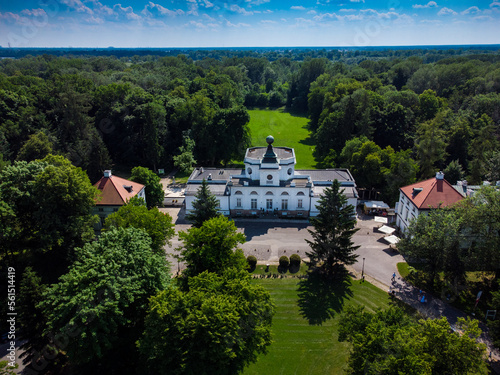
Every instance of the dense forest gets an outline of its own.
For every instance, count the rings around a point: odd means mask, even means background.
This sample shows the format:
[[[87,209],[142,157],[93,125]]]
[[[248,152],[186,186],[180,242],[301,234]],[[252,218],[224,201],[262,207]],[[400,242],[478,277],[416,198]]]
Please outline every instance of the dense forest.
[[[176,56],[57,56],[45,54],[0,60],[0,149],[2,164],[15,161],[40,159],[51,153],[63,155],[86,171],[93,182],[110,166],[131,167],[140,165],[153,169],[174,167],[175,160],[185,160],[205,166],[227,165],[233,160],[240,160],[250,140],[247,107],[284,108],[290,112],[310,117],[309,126],[316,144],[315,157],[319,167],[349,167],[359,187],[380,190],[385,198],[394,203],[398,187],[432,175],[442,169],[451,183],[466,178],[471,184],[500,180],[500,155],[498,150],[500,131],[500,53],[491,49],[420,49],[348,51],[317,49],[277,50],[264,49],[255,51],[207,50],[191,50]]]

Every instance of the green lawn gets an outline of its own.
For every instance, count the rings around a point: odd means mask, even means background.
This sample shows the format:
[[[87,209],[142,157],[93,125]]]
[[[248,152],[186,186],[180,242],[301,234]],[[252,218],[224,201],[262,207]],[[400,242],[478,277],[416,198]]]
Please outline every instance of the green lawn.
[[[250,117],[249,129],[250,127],[252,146],[267,146],[265,139],[268,135],[272,135],[275,140],[274,145],[291,147],[295,149],[297,163],[296,168],[301,169],[314,169],[316,164],[313,156],[314,144],[307,126],[309,120],[304,117],[294,116],[281,110],[248,110]]]
[[[389,304],[389,297],[387,293],[366,282],[353,281],[350,287],[351,295],[347,293],[341,298],[334,296],[324,301],[320,290],[308,290],[299,292],[299,279],[255,279],[254,282],[258,283],[269,290],[277,307],[276,314],[273,319],[273,336],[274,342],[271,346],[267,355],[261,355],[256,363],[252,364],[244,371],[245,375],[304,374],[342,374],[346,366],[348,354],[348,344],[337,342],[337,329],[339,313],[346,305],[365,305],[369,312],[379,308],[386,308]],[[322,320],[321,325],[313,325],[308,322],[311,321],[300,313],[304,311],[307,317]],[[331,316],[327,318],[326,307],[331,307]],[[304,306],[302,310],[299,305]]]

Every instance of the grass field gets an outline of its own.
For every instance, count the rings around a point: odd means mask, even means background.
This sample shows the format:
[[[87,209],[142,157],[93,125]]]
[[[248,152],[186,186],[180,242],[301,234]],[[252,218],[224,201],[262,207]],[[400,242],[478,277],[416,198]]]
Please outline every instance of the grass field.
[[[314,287],[304,287],[304,280],[290,279],[255,279],[254,281],[269,290],[276,305],[276,314],[273,319],[273,336],[274,342],[271,346],[267,355],[261,355],[256,363],[252,364],[244,371],[244,375],[263,375],[292,374],[311,375],[342,374],[346,366],[348,355],[348,344],[337,342],[337,328],[340,312],[346,305],[365,305],[368,311],[389,306],[389,299],[388,294],[366,282],[352,281],[349,291],[344,291],[341,297],[331,295],[325,299],[323,291]]]
[[[272,135],[275,140],[274,145],[291,147],[295,149],[297,165],[296,169],[314,169],[316,164],[313,156],[314,144],[307,126],[309,120],[304,117],[294,116],[281,110],[248,110],[250,117],[249,129],[250,127],[252,146],[267,146],[265,139],[268,135]]]

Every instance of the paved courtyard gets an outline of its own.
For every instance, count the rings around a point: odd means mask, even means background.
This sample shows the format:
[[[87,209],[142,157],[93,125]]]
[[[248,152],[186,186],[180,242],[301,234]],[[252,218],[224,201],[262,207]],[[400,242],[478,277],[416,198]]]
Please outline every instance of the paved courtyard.
[[[260,262],[277,263],[280,256],[285,255],[289,256],[294,253],[299,254],[302,259],[310,249],[305,239],[313,239],[307,229],[314,229],[307,221],[277,220],[262,221],[257,219],[237,219],[235,222],[240,231],[245,234],[247,242],[241,246],[246,256],[255,255]],[[357,262],[353,267],[358,273],[362,273],[364,257],[364,273],[388,287],[391,283],[392,274],[397,271],[397,263],[403,261],[403,257],[397,252],[390,249],[388,244],[381,240],[384,235],[375,229],[383,224],[374,221],[372,216],[358,220],[357,226],[359,230],[354,236],[354,244],[361,246],[356,252],[359,256]],[[190,227],[183,219],[182,210],[176,208],[163,209],[173,216],[177,231],[186,230]],[[165,248],[172,262],[172,270],[183,269],[182,263],[178,263],[172,256],[179,253],[174,249],[182,245],[177,236],[171,241],[172,245]]]

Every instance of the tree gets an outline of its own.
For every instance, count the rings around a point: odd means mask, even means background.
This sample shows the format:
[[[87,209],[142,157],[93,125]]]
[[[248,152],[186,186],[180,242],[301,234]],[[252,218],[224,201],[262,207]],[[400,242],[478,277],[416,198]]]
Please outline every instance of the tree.
[[[98,241],[87,244],[76,251],[77,260],[65,275],[61,276],[58,283],[49,287],[44,294],[44,300],[41,305],[48,318],[47,332],[59,335],[59,341],[65,344],[62,348],[72,364],[79,366],[88,366],[87,371],[98,369],[129,372],[128,367],[133,365],[136,354],[135,343],[143,329],[143,321],[146,313],[148,298],[167,288],[169,281],[169,269],[165,257],[152,252],[150,239],[144,231],[133,228],[118,228],[103,233]]]
[[[226,269],[231,267],[239,269],[247,269],[247,263],[242,251],[237,246],[245,242],[245,236],[238,232],[234,222],[223,216],[218,216],[205,221],[200,228],[194,227],[185,232],[179,232],[179,238],[183,241],[183,245],[179,249],[181,252],[180,259],[188,265],[183,274],[188,277],[197,275],[205,271],[214,272],[220,274]]]
[[[164,199],[164,193],[160,177],[152,171],[147,168],[141,167],[140,166],[132,168],[130,180],[140,183],[146,186],[145,187],[146,203],[149,208],[161,205]]]
[[[192,212],[191,212],[186,215],[186,219],[192,222],[193,226],[198,228],[202,226],[205,221],[220,215],[218,211],[218,203],[216,197],[211,192],[208,186],[208,183],[203,179],[202,183],[195,196],[195,199],[192,204],[193,208]]]
[[[453,184],[454,184],[458,181],[462,180],[464,176],[464,172],[462,168],[462,165],[460,164],[458,159],[450,162],[447,167],[443,171],[446,177],[447,181],[449,181]]]
[[[340,188],[340,184],[338,180],[334,180],[331,187],[327,187],[324,191],[323,195],[319,200],[318,208],[319,212],[318,216],[311,218],[311,223],[315,229],[308,232],[313,236],[313,241],[306,240],[312,251],[306,254],[310,259],[309,266],[313,269],[319,269],[325,272],[328,277],[342,277],[345,273],[345,265],[353,265],[357,257],[353,252],[360,246],[354,246],[352,240],[352,236],[359,230],[355,228],[356,220],[354,216],[354,207],[347,204],[347,199]]]
[[[52,153],[53,148],[52,143],[47,135],[43,131],[39,131],[39,132],[32,135],[30,137],[23,146],[20,151],[17,157],[17,160],[23,160],[30,161],[38,159],[42,159],[48,155]]]
[[[427,215],[423,214],[419,215],[416,219],[412,220],[403,238],[399,241],[398,246],[399,251],[406,257],[423,261],[428,272],[428,282],[430,287],[433,287],[438,272],[443,271],[448,272],[452,276],[450,279],[457,283],[462,280],[465,273],[465,266],[464,255],[461,253],[459,232],[461,227],[462,221],[456,210],[449,208],[436,208],[429,211]]]
[[[417,130],[417,136],[415,140],[415,146],[417,153],[420,171],[423,178],[428,178],[434,175],[436,171],[437,165],[445,160],[446,152],[446,143],[444,137],[444,133],[442,129],[440,129],[436,121],[432,121],[420,124]]]
[[[3,203],[0,204],[0,214],[2,218],[0,225],[0,254],[16,254],[26,262],[31,263],[44,282],[53,281],[63,273],[72,260],[73,248],[83,244],[94,237],[93,225],[97,217],[91,214],[99,191],[92,186],[86,173],[79,168],[75,167],[64,157],[49,155],[45,159],[29,162],[21,161],[5,168],[0,175],[0,196]]]
[[[392,375],[407,374],[412,375],[429,374],[488,374],[487,364],[484,359],[486,350],[485,344],[476,342],[481,333],[477,320],[458,318],[459,333],[452,331],[446,318],[421,320],[417,321],[406,315],[398,308],[393,307],[385,311],[380,310],[374,313],[365,312],[363,307],[356,308],[350,307],[342,314],[339,324],[339,341],[347,341],[351,343],[351,351],[348,362],[348,374],[356,375],[369,374],[383,374]]]
[[[391,204],[399,200],[399,187],[406,186],[415,183],[418,170],[418,164],[410,157],[411,153],[411,149],[394,153],[391,156],[390,167],[384,174],[386,186],[384,190],[384,198]]]
[[[140,198],[133,197],[127,204],[121,207],[117,212],[113,213],[106,218],[103,231],[108,231],[114,228],[127,228],[131,227],[144,230],[148,234],[152,241],[151,248],[157,254],[164,255],[164,247],[175,234],[174,226],[171,216],[165,213],[160,212],[158,208],[154,207],[148,210],[145,205],[144,200]]]
[[[179,154],[173,157],[175,167],[179,168],[180,171],[184,173],[191,173],[193,166],[196,162],[193,155],[195,144],[194,140],[189,137],[189,134],[185,134],[183,137],[183,145],[179,149]]]
[[[21,351],[20,358],[23,358],[23,363],[27,365],[30,369],[39,362],[41,353],[48,348],[53,348],[52,342],[50,336],[45,333],[47,321],[47,317],[44,311],[39,305],[43,300],[44,293],[47,289],[47,285],[42,283],[42,280],[31,267],[27,267],[23,273],[21,280],[18,301],[19,319],[19,323],[23,328],[20,332],[20,338],[26,340],[20,347]],[[55,366],[58,361],[56,360],[50,363],[46,370],[51,366]]]
[[[247,272],[230,269],[221,275],[205,272],[189,279],[189,287],[185,292],[171,287],[152,298],[145,324],[145,331],[139,343],[139,349],[148,374],[167,374],[171,375],[192,374],[232,375],[241,373],[247,365],[256,361],[258,354],[265,354],[271,342],[271,327],[274,308],[269,292],[261,286],[252,283]]]

